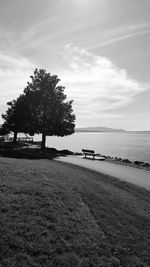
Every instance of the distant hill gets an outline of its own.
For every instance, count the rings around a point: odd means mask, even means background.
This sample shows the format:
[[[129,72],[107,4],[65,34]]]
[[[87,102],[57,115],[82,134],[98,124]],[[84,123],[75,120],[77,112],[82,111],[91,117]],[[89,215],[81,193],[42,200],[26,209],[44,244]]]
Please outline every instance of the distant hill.
[[[99,126],[97,127],[91,127],[77,128],[76,127],[75,132],[125,132],[125,130],[123,129],[116,129],[104,127]]]

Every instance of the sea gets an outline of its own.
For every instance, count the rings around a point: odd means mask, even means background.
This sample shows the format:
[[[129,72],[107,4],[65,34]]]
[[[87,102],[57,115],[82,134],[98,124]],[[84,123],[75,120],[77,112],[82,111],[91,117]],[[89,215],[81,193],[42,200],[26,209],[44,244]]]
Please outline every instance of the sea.
[[[134,161],[136,160],[150,163],[150,132],[83,132],[77,133],[77,132],[69,136],[63,137],[56,137],[54,136],[46,138],[46,146],[60,150],[66,149],[75,152],[81,152],[82,149],[88,149],[93,150],[97,153],[103,154],[103,155],[107,156],[125,158]],[[34,139],[36,141],[41,140],[41,136],[37,135]]]

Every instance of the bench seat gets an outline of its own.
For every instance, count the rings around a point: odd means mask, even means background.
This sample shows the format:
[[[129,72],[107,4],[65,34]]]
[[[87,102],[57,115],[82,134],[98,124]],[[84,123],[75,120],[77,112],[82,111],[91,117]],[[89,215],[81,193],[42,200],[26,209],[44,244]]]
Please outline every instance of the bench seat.
[[[93,159],[95,159],[95,156],[99,156],[99,154],[97,153],[94,152],[96,151],[92,150],[82,149],[82,151],[86,159],[87,154],[89,156],[93,156]]]

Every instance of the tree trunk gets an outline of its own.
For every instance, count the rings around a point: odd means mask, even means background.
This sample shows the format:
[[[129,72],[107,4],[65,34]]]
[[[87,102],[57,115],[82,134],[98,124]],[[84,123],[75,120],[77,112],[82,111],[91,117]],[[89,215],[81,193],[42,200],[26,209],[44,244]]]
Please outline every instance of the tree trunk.
[[[44,133],[42,133],[42,138],[41,149],[45,149],[46,138],[46,134]]]
[[[17,134],[19,133],[15,132],[14,131],[14,135],[13,142],[16,143],[17,143]]]

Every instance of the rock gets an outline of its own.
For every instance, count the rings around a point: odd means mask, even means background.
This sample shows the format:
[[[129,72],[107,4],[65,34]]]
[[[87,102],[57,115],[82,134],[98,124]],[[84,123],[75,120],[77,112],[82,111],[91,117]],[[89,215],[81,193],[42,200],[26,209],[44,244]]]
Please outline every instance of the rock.
[[[149,167],[150,165],[149,163],[144,163],[140,165],[144,167]]]
[[[133,163],[137,165],[141,165],[145,162],[138,161],[134,161]]]
[[[122,159],[122,162],[127,163],[133,163],[128,159]]]

